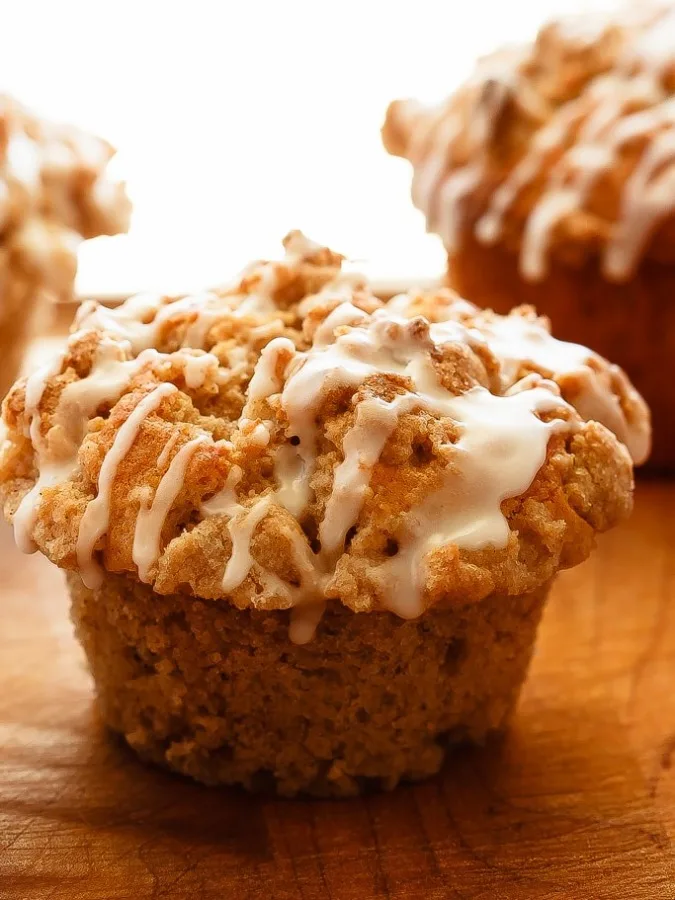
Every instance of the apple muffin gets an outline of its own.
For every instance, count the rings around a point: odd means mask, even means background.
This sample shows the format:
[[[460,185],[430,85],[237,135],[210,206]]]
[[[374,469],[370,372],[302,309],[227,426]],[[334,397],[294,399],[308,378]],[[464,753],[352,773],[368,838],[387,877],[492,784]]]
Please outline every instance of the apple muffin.
[[[286,240],[285,260],[252,264],[233,283],[195,297],[137,296],[115,310],[84,304],[63,353],[11,390],[2,409],[7,436],[0,459],[0,499],[22,550],[38,550],[67,572],[75,628],[89,661],[103,718],[142,757],[209,784],[224,783],[294,795],[345,796],[437,772],[449,745],[481,740],[506,725],[525,677],[544,603],[556,573],[587,558],[597,535],[627,517],[632,506],[633,462],[649,452],[649,415],[644,403],[620,369],[583,347],[558,342],[529,307],[504,316],[480,311],[448,289],[403,295],[384,305],[361,278],[344,271],[342,257],[294,232]]]

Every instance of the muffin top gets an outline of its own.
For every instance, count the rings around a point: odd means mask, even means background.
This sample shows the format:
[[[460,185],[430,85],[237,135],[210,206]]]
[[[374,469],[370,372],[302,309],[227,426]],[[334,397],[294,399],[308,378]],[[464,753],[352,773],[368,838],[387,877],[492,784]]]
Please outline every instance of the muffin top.
[[[519,254],[522,275],[533,282],[544,277],[551,258],[574,267],[598,258],[605,278],[618,282],[630,279],[644,257],[671,264],[675,261],[675,8],[637,4],[619,12],[566,18],[543,26],[533,44],[504,49],[480,60],[472,77],[448,100],[430,109],[411,101],[396,101],[390,106],[382,133],[387,150],[410,160],[414,168],[412,200],[426,215],[428,231],[439,233],[451,255],[469,233],[484,244],[501,244]]]
[[[76,270],[75,250],[79,240],[127,231],[130,207],[123,184],[107,178],[106,168],[115,151],[108,143],[72,126],[53,123],[37,117],[10,97],[0,94],[0,275],[38,279],[43,286],[59,296],[69,296]]]
[[[344,271],[342,257],[295,232],[286,237],[284,261],[254,263],[230,284],[195,297],[139,295],[115,310],[85,303],[65,349],[46,367],[16,384],[2,407],[6,437],[0,460],[0,497],[22,550],[39,549],[60,567],[79,571],[88,587],[97,587],[106,569],[151,584],[157,593],[184,593],[260,609],[293,609],[291,636],[300,642],[309,638],[323,601],[335,598],[356,612],[384,609],[412,618],[432,605],[479,600],[494,591],[512,594],[529,591],[588,555],[596,533],[620,521],[631,508],[632,456],[640,462],[650,449],[648,409],[620,370],[582,347],[558,342],[531,309],[522,308],[505,317],[480,310],[447,290],[401,295],[384,305],[363,280]]]

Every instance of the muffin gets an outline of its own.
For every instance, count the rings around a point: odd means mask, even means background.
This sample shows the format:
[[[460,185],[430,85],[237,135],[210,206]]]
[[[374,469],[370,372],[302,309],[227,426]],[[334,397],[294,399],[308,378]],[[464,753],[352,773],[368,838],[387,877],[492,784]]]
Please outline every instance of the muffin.
[[[548,590],[558,570],[581,562],[592,550],[596,534],[626,518],[632,506],[632,459],[649,451],[649,417],[644,403],[622,372],[588,350],[556,341],[530,308],[503,317],[479,310],[447,289],[403,295],[384,305],[364,281],[343,271],[341,256],[294,233],[288,236],[284,261],[255,263],[229,285],[196,297],[137,296],[115,311],[85,303],[62,355],[12,389],[2,408],[7,437],[0,459],[0,499],[22,550],[38,549],[67,573],[75,628],[89,661],[103,718],[142,757],[209,784],[224,783],[294,795],[345,796],[436,773],[451,743],[482,740],[505,725],[523,683]]]
[[[76,250],[80,240],[127,231],[130,207],[123,184],[107,179],[105,169],[114,152],[109,144],[73,127],[48,122],[38,118],[11,98],[0,95],[0,353],[3,363],[0,373],[0,398],[6,393],[16,377],[24,349],[41,302],[46,298],[67,299],[71,297],[77,264]]]
[[[448,100],[430,109],[412,101],[393,102],[388,111],[382,137],[389,152],[407,158],[413,166],[412,200],[425,215],[428,230],[440,235],[448,252],[448,281],[462,294],[501,313],[524,301],[551,318],[558,337],[587,344],[625,369],[652,408],[655,432],[652,468],[675,471],[675,394],[665,387],[675,376],[675,76],[674,9],[636,4],[620,13],[577,16],[546,25],[532,44],[503,50],[479,61],[472,77]]]

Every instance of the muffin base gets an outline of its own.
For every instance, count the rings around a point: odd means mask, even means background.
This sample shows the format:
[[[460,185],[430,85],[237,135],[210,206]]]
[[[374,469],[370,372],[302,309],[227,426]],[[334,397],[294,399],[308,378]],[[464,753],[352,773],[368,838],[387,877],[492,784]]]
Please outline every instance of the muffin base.
[[[120,734],[141,757],[207,784],[239,784],[250,790],[273,790],[282,795],[352,796],[370,787],[391,789],[401,780],[419,780],[440,770],[447,745],[463,741],[482,742],[488,734],[503,727],[516,702],[526,673],[549,584],[530,594],[512,597],[494,595],[478,603],[430,612],[409,622],[386,612],[355,614],[337,602],[328,607],[313,641],[300,647],[288,639],[288,611],[239,610],[224,602],[205,601],[180,595],[163,596],[125,576],[108,575],[99,591],[87,590],[77,574],[68,574],[73,620],[94,678],[100,709],[107,725]]]
[[[654,428],[652,453],[647,465],[649,470],[675,473],[675,392],[670,388],[675,376],[675,268],[646,260],[629,283],[617,284],[605,281],[595,260],[578,269],[552,261],[547,278],[534,284],[520,277],[517,254],[501,247],[484,246],[472,238],[466,238],[460,250],[449,257],[448,276],[450,285],[470,301],[504,314],[519,304],[531,304],[552,321],[554,335],[560,339],[584,344],[624,369],[651,408]]]

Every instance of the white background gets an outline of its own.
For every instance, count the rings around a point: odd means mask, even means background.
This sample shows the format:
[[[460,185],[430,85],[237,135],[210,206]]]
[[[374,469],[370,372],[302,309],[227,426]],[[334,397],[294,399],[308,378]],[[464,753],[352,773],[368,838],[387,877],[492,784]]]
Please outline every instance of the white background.
[[[155,287],[176,291],[224,280],[251,258],[278,254],[278,240],[294,226],[356,259],[368,258],[371,273],[395,277],[433,275],[443,267],[443,253],[435,237],[425,236],[422,219],[408,204],[409,166],[386,155],[380,144],[379,128],[388,100],[409,95],[431,100],[442,97],[470,71],[474,57],[506,42],[528,40],[551,13],[606,4],[547,0],[453,0],[302,2],[206,2],[199,0],[172,2],[96,2],[16,0],[3,6],[0,89],[9,91],[44,114],[74,121],[109,138],[120,150],[114,169],[127,178],[135,209],[130,236],[93,241],[81,251],[80,289],[84,293],[125,291]]]

